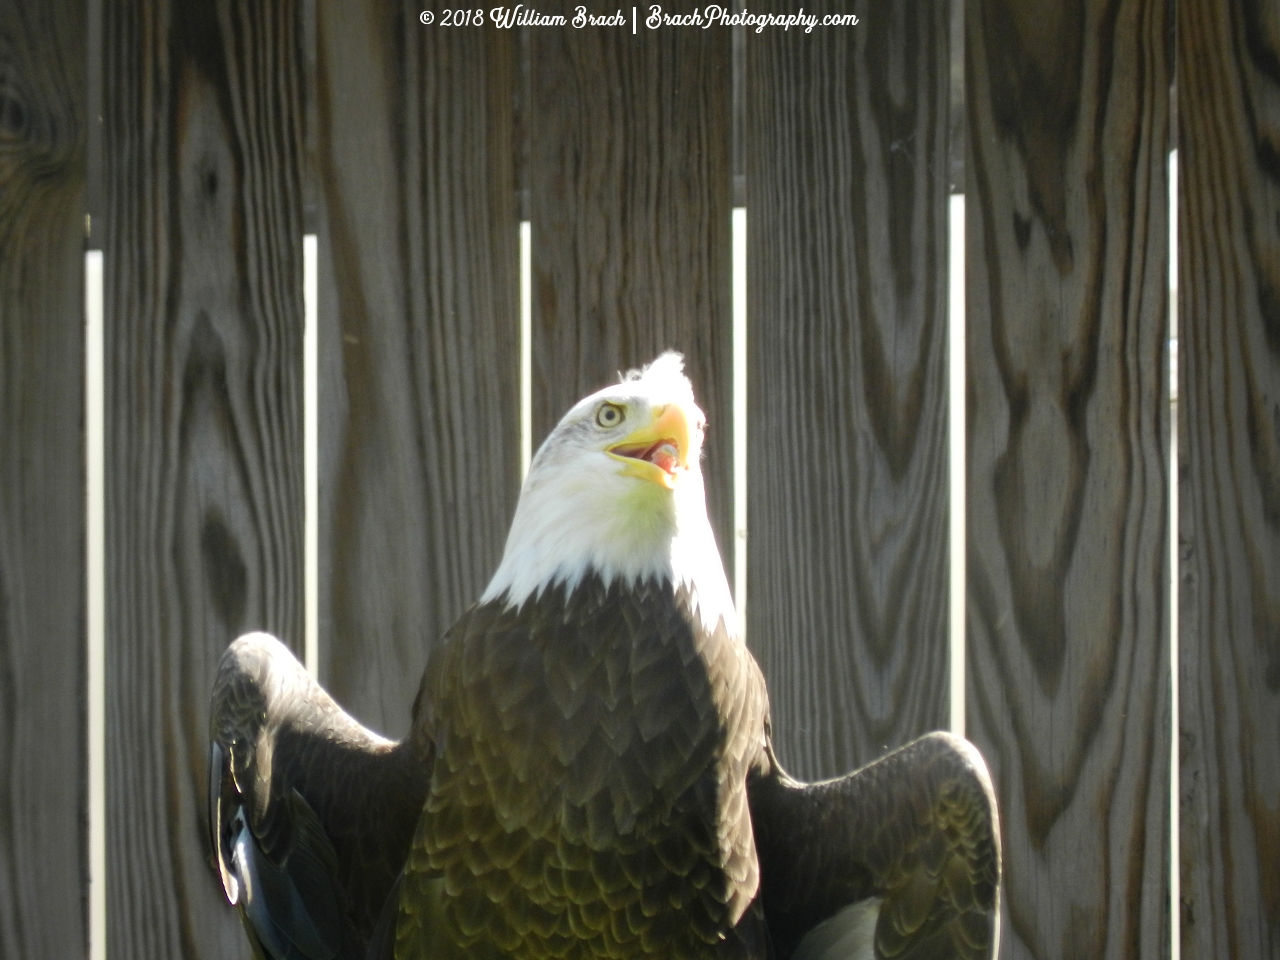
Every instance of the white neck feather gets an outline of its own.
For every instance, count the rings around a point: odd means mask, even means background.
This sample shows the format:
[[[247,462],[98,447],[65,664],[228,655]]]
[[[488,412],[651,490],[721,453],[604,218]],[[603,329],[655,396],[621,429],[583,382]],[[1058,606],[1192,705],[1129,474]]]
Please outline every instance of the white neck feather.
[[[536,459],[519,501],[500,566],[480,599],[483,603],[505,597],[509,606],[519,606],[532,594],[561,583],[571,593],[591,570],[607,585],[617,580],[630,584],[651,580],[688,588],[703,627],[713,631],[721,620],[731,635],[740,636],[730,591],[706,511],[703,479],[697,466],[683,474],[674,491],[618,473],[617,463],[601,453],[582,455],[571,470],[558,470],[551,476],[540,470]]]

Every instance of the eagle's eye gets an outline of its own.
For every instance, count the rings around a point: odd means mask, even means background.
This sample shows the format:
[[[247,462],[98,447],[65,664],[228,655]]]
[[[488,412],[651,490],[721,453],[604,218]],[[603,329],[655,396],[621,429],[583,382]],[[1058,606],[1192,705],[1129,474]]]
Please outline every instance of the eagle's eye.
[[[606,402],[599,407],[596,416],[596,421],[599,426],[608,429],[614,428],[622,423],[625,418],[625,409],[617,404]]]

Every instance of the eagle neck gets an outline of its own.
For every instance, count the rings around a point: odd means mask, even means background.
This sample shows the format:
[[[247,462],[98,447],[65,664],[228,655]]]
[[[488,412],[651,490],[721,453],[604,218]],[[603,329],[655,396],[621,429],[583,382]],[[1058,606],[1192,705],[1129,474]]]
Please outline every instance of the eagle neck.
[[[739,636],[738,621],[714,535],[705,508],[705,495],[700,472],[691,471],[685,484],[664,500],[645,504],[642,510],[617,510],[611,501],[602,505],[587,495],[549,497],[535,485],[523,490],[500,566],[480,599],[482,603],[500,601],[513,609],[555,587],[563,587],[568,597],[588,578],[596,578],[605,589],[616,583],[631,590],[644,583],[666,584],[674,591],[686,591],[693,615],[708,633],[722,627],[732,636]],[[642,496],[651,492],[641,487]]]

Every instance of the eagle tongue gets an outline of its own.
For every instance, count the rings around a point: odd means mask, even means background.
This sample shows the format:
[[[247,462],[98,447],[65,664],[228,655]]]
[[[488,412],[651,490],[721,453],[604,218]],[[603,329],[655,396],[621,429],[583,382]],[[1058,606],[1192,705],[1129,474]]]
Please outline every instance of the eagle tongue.
[[[672,443],[664,441],[656,445],[645,458],[668,473],[674,473],[678,465],[678,451]]]

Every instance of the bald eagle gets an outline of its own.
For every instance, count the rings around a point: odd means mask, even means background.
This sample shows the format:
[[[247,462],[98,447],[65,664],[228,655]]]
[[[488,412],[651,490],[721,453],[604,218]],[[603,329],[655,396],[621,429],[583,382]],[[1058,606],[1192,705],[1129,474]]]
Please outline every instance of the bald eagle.
[[[944,734],[929,735],[844,778],[801,784],[783,772],[772,749],[766,684],[743,640],[706,511],[700,457],[705,424],[678,354],[669,353],[576,404],[561,420],[533,459],[498,570],[482,595],[431,652],[406,739],[394,744],[365,729],[337,706],[278,641],[261,633],[240,638],[224,654],[212,693],[209,816],[216,869],[259,959],[442,960],[516,958],[791,958],[990,957],[995,949],[1000,859],[995,797],[981,756],[963,740]]]

